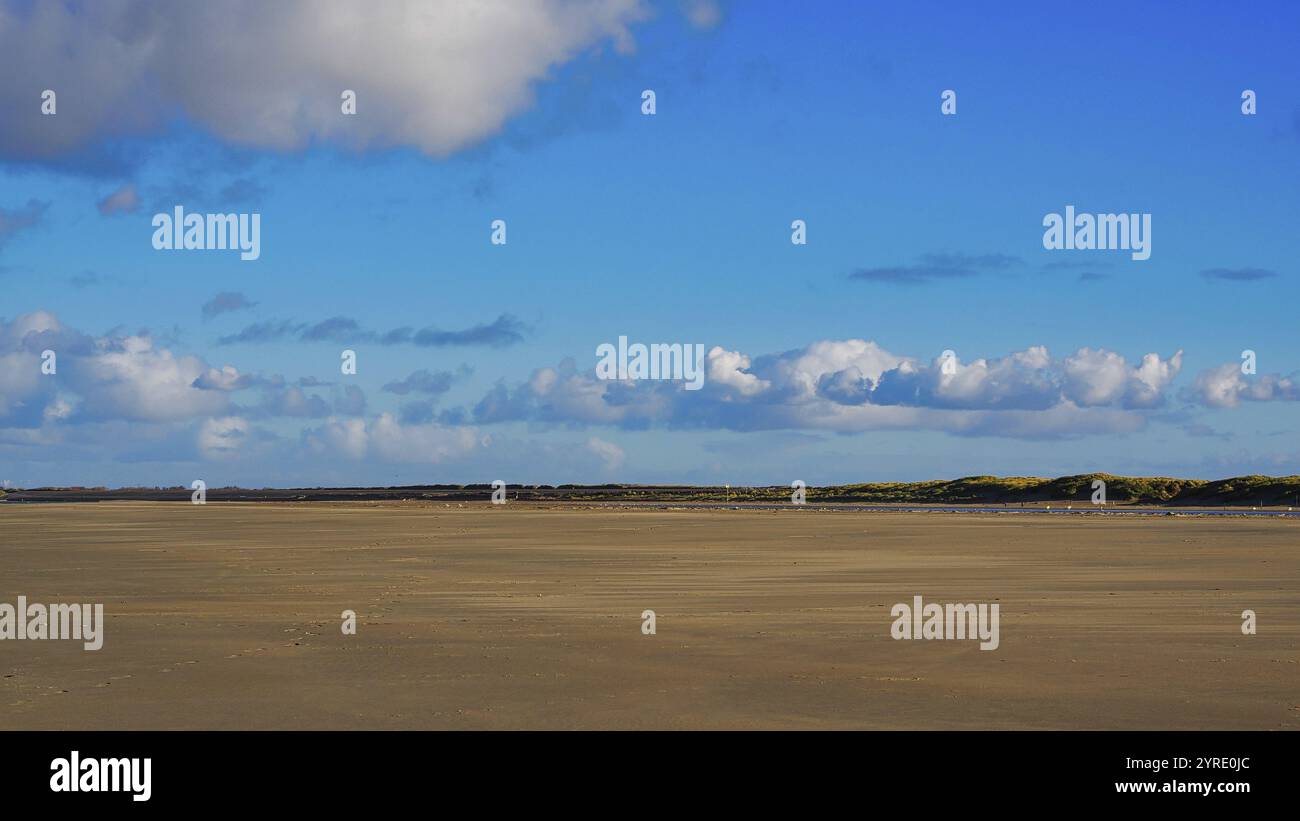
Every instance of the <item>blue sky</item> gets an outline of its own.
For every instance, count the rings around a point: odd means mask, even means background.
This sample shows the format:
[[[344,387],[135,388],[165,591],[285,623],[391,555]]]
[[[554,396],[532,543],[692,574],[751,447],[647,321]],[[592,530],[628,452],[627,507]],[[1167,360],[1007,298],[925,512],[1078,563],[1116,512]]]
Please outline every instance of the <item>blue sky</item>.
[[[789,484],[1089,472],[1199,476],[1296,473],[1297,327],[1294,301],[1300,196],[1300,10],[1284,2],[1237,10],[1217,4],[1008,4],[995,15],[959,4],[636,3],[625,0],[579,4],[433,4],[430,40],[363,6],[223,3],[219,22],[196,10],[124,1],[99,4],[4,4],[0,22],[0,477],[15,484],[304,485],[444,482],[680,482]],[[595,347],[623,335],[640,342],[702,343],[710,355],[706,388],[595,380]],[[153,249],[151,218],[179,204],[188,211],[261,214],[261,256]],[[1151,213],[1152,257],[1135,262],[1126,251],[1045,251],[1042,218],[1069,206],[1092,213]],[[397,328],[449,331],[433,346],[378,343]],[[358,114],[339,113],[340,89],[357,89]],[[357,375],[339,374],[342,349],[358,351]],[[59,352],[58,373],[39,373],[44,349]],[[59,93],[55,115],[39,113],[44,88]],[[793,219],[807,221],[807,245],[790,243]],[[508,223],[506,245],[489,242],[493,219]],[[641,90],[656,91],[656,114],[641,114]],[[957,114],[940,113],[943,90],[957,92]],[[1257,114],[1241,113],[1242,89],[1257,93]],[[936,358],[954,350],[958,373],[944,374]],[[1244,349],[1257,352],[1256,374],[1239,370]],[[234,310],[202,312],[219,293]]]

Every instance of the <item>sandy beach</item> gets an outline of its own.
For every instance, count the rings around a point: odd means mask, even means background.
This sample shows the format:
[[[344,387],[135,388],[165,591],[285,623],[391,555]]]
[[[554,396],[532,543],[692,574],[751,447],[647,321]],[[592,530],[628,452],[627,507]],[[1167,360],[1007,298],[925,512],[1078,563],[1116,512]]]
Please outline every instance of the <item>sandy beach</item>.
[[[91,653],[74,641],[0,641],[0,729],[662,728],[931,729],[1300,729],[1300,520],[779,511],[582,509],[554,506],[411,503],[116,503],[0,505],[0,601],[103,602],[104,647]],[[1001,645],[986,653],[973,641],[896,641],[890,637],[890,607],[920,594],[926,601],[999,603]],[[1258,635],[1242,635],[1244,609],[1258,613]],[[357,612],[357,635],[342,634],[340,613]],[[656,635],[641,633],[644,610],[656,611]]]

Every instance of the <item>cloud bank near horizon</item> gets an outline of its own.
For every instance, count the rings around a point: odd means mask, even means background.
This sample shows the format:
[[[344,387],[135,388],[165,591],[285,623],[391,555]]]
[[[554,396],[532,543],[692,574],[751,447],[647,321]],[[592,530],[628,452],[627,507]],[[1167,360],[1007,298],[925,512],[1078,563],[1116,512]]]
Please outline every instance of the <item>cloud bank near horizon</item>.
[[[602,380],[568,360],[555,367],[538,367],[527,381],[511,386],[501,381],[466,408],[434,409],[474,369],[465,364],[455,371],[416,370],[404,378],[371,387],[378,397],[420,395],[427,399],[393,408],[372,406],[362,385],[261,373],[171,350],[148,333],[92,335],[63,325],[53,313],[40,311],[0,321],[0,451],[16,456],[50,444],[72,450],[111,438],[122,460],[215,460],[302,455],[325,461],[435,464],[489,453],[495,437],[486,431],[509,422],[574,429],[828,432],[850,435],[867,431],[939,431],[962,437],[997,437],[1022,440],[1074,438],[1139,431],[1180,400],[1189,408],[1230,409],[1244,402],[1300,401],[1297,375],[1264,374],[1247,378],[1235,362],[1204,370],[1178,393],[1172,387],[1182,369],[1183,350],[1164,356],[1150,352],[1134,362],[1111,350],[1084,347],[1060,358],[1035,345],[999,358],[923,360],[898,354],[866,339],[820,340],[798,349],[754,357],[716,345],[707,352],[705,388],[688,392],[680,382]],[[589,434],[583,451],[607,470],[622,468],[628,458],[617,443]],[[42,374],[42,353],[57,351],[57,374]]]

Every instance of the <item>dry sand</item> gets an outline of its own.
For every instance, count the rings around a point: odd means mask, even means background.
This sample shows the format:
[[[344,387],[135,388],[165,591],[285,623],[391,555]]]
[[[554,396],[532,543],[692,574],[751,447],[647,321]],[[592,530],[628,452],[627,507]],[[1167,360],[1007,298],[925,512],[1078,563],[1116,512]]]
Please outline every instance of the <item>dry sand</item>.
[[[329,505],[128,503],[0,505],[0,602],[104,602],[107,622],[104,649],[88,653],[75,641],[0,641],[0,728],[148,729],[385,728],[1300,728],[1300,522],[1283,520],[767,511],[587,510],[402,503]],[[935,602],[998,602],[1001,609],[1001,647],[982,652],[973,641],[894,641],[889,608],[916,595]],[[358,635],[341,635],[340,612],[358,612]],[[1242,635],[1240,613],[1258,612],[1258,636]],[[640,613],[657,612],[657,636],[642,635]]]

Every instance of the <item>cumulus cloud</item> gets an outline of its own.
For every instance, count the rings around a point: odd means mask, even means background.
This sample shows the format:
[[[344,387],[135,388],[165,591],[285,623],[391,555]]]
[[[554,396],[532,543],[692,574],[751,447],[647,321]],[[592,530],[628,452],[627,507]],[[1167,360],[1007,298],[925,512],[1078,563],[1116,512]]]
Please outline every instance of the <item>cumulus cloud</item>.
[[[727,351],[716,345],[708,353],[706,359],[706,370],[707,380],[715,385],[721,386],[741,396],[752,396],[762,392],[771,386],[770,382],[761,379],[748,371],[752,364],[751,358],[736,352]]]
[[[202,390],[231,391],[239,390],[248,387],[252,381],[249,376],[240,374],[238,370],[232,366],[227,365],[220,369],[210,368],[199,376],[191,383],[192,387]]]
[[[5,420],[12,424],[39,424],[45,405],[54,398],[53,384],[40,373],[40,350],[32,351],[15,344],[16,340],[1,338],[5,336],[16,336],[19,332],[13,325],[0,322],[0,420]]]
[[[250,426],[247,420],[237,417],[224,417],[205,420],[200,429],[197,442],[200,453],[209,458],[226,458],[237,454],[247,440],[250,432]]]
[[[785,394],[804,399],[816,396],[824,381],[844,384],[858,378],[875,383],[887,372],[909,364],[910,360],[885,350],[874,342],[856,340],[818,341],[799,351],[761,358],[758,365],[759,372],[771,370],[772,378],[768,385],[783,386]],[[716,347],[709,357],[721,357]]]
[[[228,390],[239,377],[235,370],[215,370],[198,357],[174,355],[170,350],[157,348],[153,339],[145,334],[91,337],[66,327],[50,312],[38,311],[0,322],[0,419],[5,424],[30,423],[35,412],[58,400],[66,410],[55,414],[56,418],[89,421],[113,419],[147,421],[177,420],[223,414],[229,403]],[[55,353],[56,374],[50,377],[41,372],[43,350]]]
[[[528,382],[514,386],[498,383],[473,409],[478,423],[524,420],[571,425],[608,425],[634,429],[655,426],[743,430],[814,429],[844,432],[889,429],[930,429],[962,435],[993,435],[1032,438],[1139,430],[1147,421],[1141,410],[1160,406],[1181,366],[1182,351],[1166,358],[1150,353],[1134,366],[1114,352],[1084,348],[1060,361],[1039,345],[997,359],[953,360],[949,369],[939,357],[927,362],[895,354],[868,340],[822,340],[804,348],[755,358],[716,346],[708,352],[708,378],[700,391],[688,391],[677,381],[600,381],[592,371],[579,372],[571,361],[536,371]]]
[[[1158,416],[1180,372],[1183,353],[1147,354],[1134,360],[1104,348],[1083,347],[1061,357],[1038,345],[997,357],[964,360],[902,355],[865,339],[820,340],[801,348],[758,356],[716,345],[706,352],[706,378],[700,391],[686,390],[684,382],[600,380],[592,367],[580,370],[572,359],[537,369],[524,382],[495,384],[473,407],[436,411],[434,404],[468,368],[454,372],[420,369],[383,386],[386,394],[413,398],[396,412],[371,412],[361,386],[263,375],[176,351],[145,332],[91,336],[64,326],[53,313],[36,312],[0,321],[0,448],[111,447],[125,459],[246,459],[271,447],[258,420],[315,419],[300,435],[296,453],[289,440],[274,437],[277,460],[309,456],[378,463],[437,464],[491,456],[483,425],[513,422],[539,423],[585,431],[571,446],[572,456],[615,472],[627,463],[622,449],[588,428],[836,432],[927,430],[959,435],[1044,439],[1136,432]],[[1300,400],[1300,379],[1275,375],[1245,377],[1234,363],[1202,373],[1188,390],[1202,404],[1227,408],[1244,401]],[[58,351],[58,378],[41,375],[41,351]]]
[[[38,311],[0,322],[0,426],[31,426],[54,422],[82,425],[108,421],[169,423],[228,416],[257,417],[325,417],[332,412],[350,414],[363,412],[366,400],[358,387],[340,392],[333,406],[297,386],[286,387],[284,377],[244,373],[232,365],[212,366],[199,356],[177,354],[148,334],[90,336],[64,326],[53,313]],[[233,394],[250,389],[262,389],[262,404],[243,409],[233,404]],[[54,352],[55,375],[42,374],[42,352]]]
[[[1182,351],[1177,352],[1167,360],[1161,360],[1157,354],[1146,354],[1138,367],[1130,367],[1123,357],[1113,352],[1083,348],[1065,360],[1064,367],[1066,395],[1080,405],[1089,406],[1119,404],[1125,407],[1154,408],[1163,402],[1165,389],[1181,369]]]
[[[1227,363],[1220,366],[1202,371],[1186,394],[1187,398],[1208,407],[1221,408],[1235,407],[1242,401],[1262,402],[1273,401],[1300,401],[1300,373],[1284,376],[1280,374],[1247,375],[1242,373],[1240,363]]]
[[[0,5],[0,110],[19,111],[33,106],[33,89],[52,88],[59,94],[57,117],[7,117],[0,120],[0,158],[23,160],[55,159],[113,138],[161,131],[175,111],[232,144],[291,151],[323,139],[358,150],[410,145],[432,156],[445,156],[497,132],[509,118],[532,104],[534,85],[582,52],[608,43],[625,52],[633,47],[629,26],[648,15],[640,0],[479,0],[475,2],[400,0],[372,3],[357,0],[228,1],[218,6],[138,0],[101,0],[87,4],[44,3]],[[342,90],[356,91],[358,116],[340,115]],[[41,87],[31,84],[29,66],[42,66]]]
[[[244,372],[232,364],[211,365],[202,358],[173,351],[146,332],[89,336],[67,327],[51,312],[35,312],[0,321],[0,461],[18,453],[73,464],[89,459],[126,463],[234,460],[246,465],[254,458],[293,461],[313,454],[372,463],[437,464],[479,453],[491,441],[469,426],[465,411],[431,412],[414,421],[387,413],[367,417],[367,396],[358,384],[339,385],[308,378],[289,383],[283,376]],[[256,427],[258,420],[323,419],[300,433],[298,448],[273,432]],[[441,388],[438,375],[417,371],[405,381],[415,394]],[[57,352],[57,372],[49,376],[41,372],[43,350]],[[261,400],[242,404],[236,397],[252,391]],[[616,458],[612,450],[604,452],[607,461]],[[469,372],[466,366],[452,376]]]
[[[83,397],[79,413],[87,418],[100,419],[114,418],[153,421],[177,420],[222,413],[230,403],[225,390],[208,390],[194,386],[196,382],[211,375],[213,371],[200,358],[193,356],[176,356],[170,350],[154,348],[154,340],[147,336],[97,339],[94,354],[73,359],[66,366],[70,385]]]

